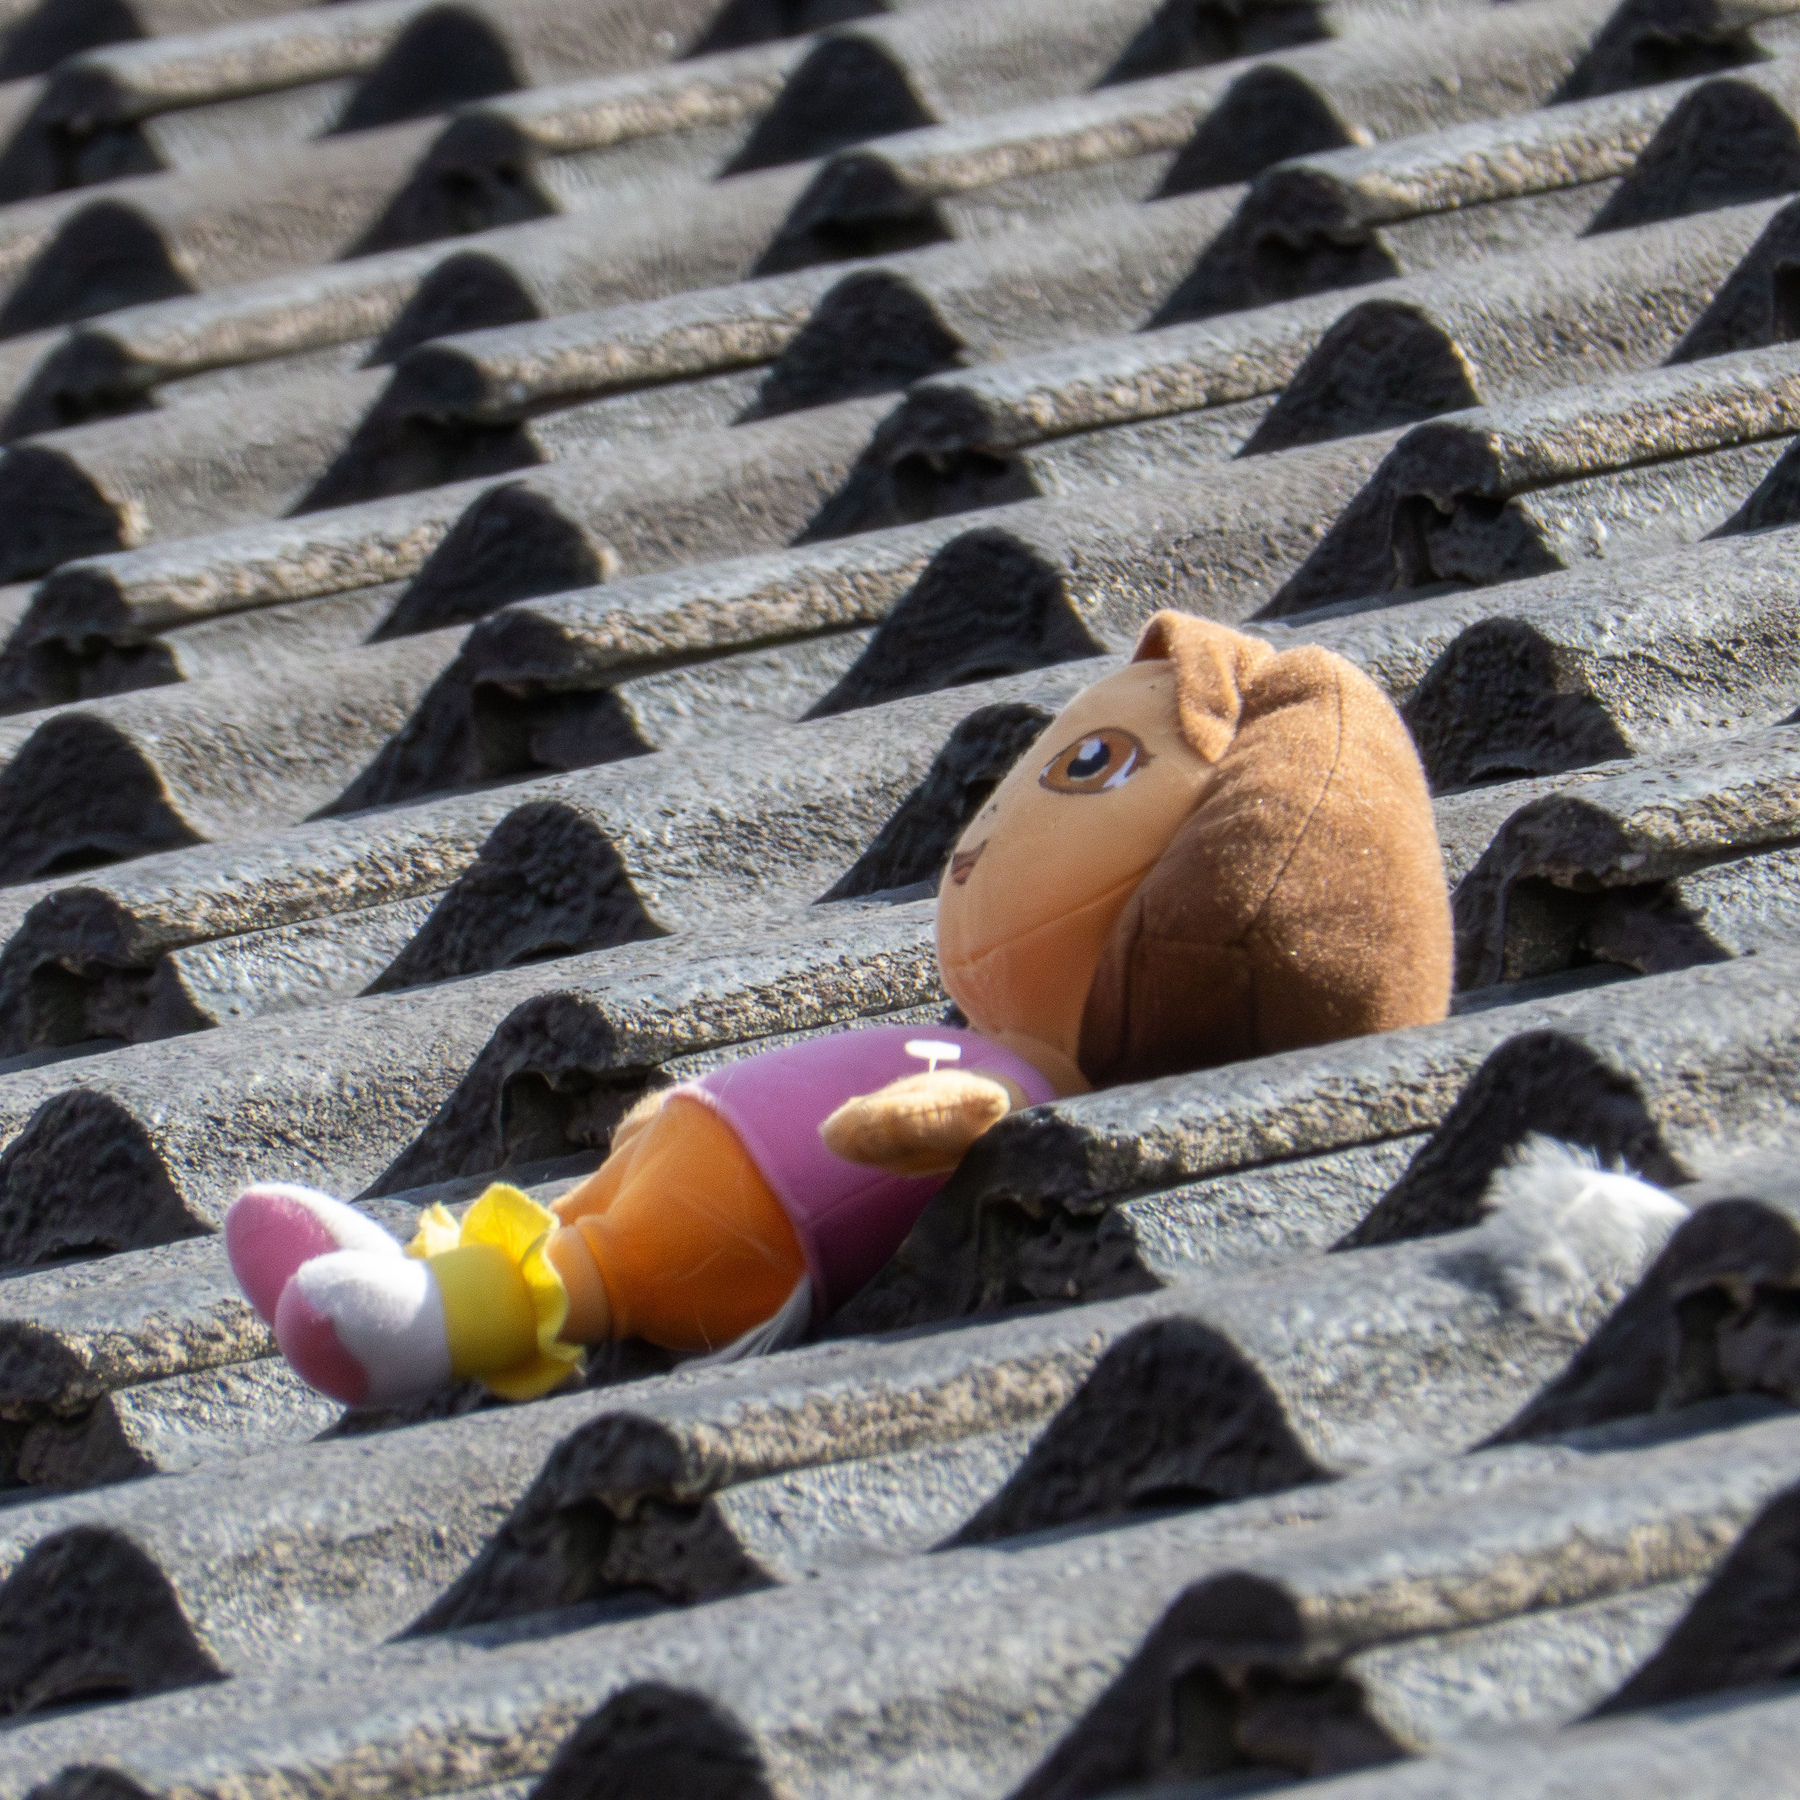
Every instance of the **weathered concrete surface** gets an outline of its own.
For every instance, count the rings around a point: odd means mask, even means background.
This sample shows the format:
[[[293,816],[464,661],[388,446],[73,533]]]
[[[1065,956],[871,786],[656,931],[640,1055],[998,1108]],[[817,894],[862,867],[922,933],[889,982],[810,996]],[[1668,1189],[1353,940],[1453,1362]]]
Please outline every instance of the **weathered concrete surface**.
[[[1043,106],[914,131],[832,156],[794,209],[761,265],[764,273],[830,258],[833,245],[878,233],[946,236],[941,207],[947,199],[1001,181],[1075,170],[1181,150],[1165,190],[1181,192],[1245,179],[1284,155],[1378,138],[1398,138],[1470,120],[1541,107],[1567,79],[1611,6],[1586,0],[1582,5],[1504,15],[1464,14],[1426,36],[1372,34],[1305,46],[1262,59],[1247,73],[1233,67],[1165,76]]]
[[[1369,1690],[1359,1693],[1346,1653],[1385,1643],[1390,1655],[1406,1650],[1409,1580],[1397,1571],[1391,1543],[1377,1550],[1378,1532],[1365,1529],[1359,1557],[1354,1530],[1333,1544],[1279,1539],[1223,1576],[1194,1583],[1164,1615],[1124,1673],[1018,1792],[1034,1796],[1092,1794],[1123,1781],[1215,1774],[1255,1767],[1313,1776],[1391,1759],[1403,1748],[1368,1710]],[[1631,1574],[1610,1589],[1613,1596],[1658,1589],[1716,1567],[1748,1520],[1717,1514],[1684,1544],[1688,1568],[1671,1566],[1686,1558],[1643,1542],[1644,1560],[1625,1555]],[[1443,1593],[1437,1599],[1444,1628],[1484,1624],[1601,1597],[1577,1577],[1573,1593],[1554,1580],[1533,1590],[1531,1604],[1485,1609],[1473,1620]],[[1601,1520],[1603,1484],[1583,1496],[1599,1530],[1590,1547],[1602,1565],[1620,1519]],[[1468,1522],[1477,1535],[1504,1512],[1481,1507]],[[1790,1420],[1732,1433],[1746,1445],[1759,1431],[1792,1429]],[[1465,1697],[1468,1725],[1481,1724],[1478,1696]],[[1552,1519],[1570,1502],[1546,1495]],[[1672,1527],[1680,1502],[1659,1515]],[[1544,1695],[1554,1719],[1559,1696]],[[1414,1538],[1403,1559],[1424,1547]]]
[[[1764,203],[1562,247],[1482,260],[1478,274],[1460,266],[1371,284],[1365,294],[1332,292],[1266,304],[1238,314],[929,377],[916,383],[870,447],[870,463],[922,475],[957,457],[1003,457],[1046,439],[1282,392],[1251,446],[1263,450],[1405,423],[1419,417],[1657,364],[1675,350],[1783,209]],[[1772,269],[1763,268],[1763,298],[1773,288]]]
[[[729,1438],[715,1434],[703,1466],[690,1452],[648,1486],[639,1445],[611,1424],[583,1430],[561,1446],[480,1559],[423,1621],[436,1630],[606,1597],[643,1584],[680,1601],[810,1576],[809,1558],[845,1565],[942,1541],[959,1546],[1167,1505],[1211,1505],[1467,1449],[1562,1365],[1619,1290],[1575,1280],[1551,1301],[1521,1293],[1505,1252],[1479,1229],[1439,1242],[1326,1259],[1297,1256],[1280,1270],[1233,1274],[1155,1296],[891,1344],[884,1354],[899,1368],[956,1345],[989,1359],[991,1396],[1057,1345],[1060,1396],[1035,1417],[1004,1407],[970,1425],[985,1441],[865,1468],[789,1472],[779,1481],[729,1475]],[[894,1520],[905,1541],[883,1551],[867,1522],[823,1516],[830,1495],[865,1496]],[[598,1555],[581,1522],[610,1512]],[[792,1505],[806,1508],[804,1527],[789,1519]]]
[[[1428,1753],[1472,1736],[1566,1725],[1581,1717],[1652,1654],[1680,1619],[1699,1584],[1691,1579],[1641,1588],[1612,1599],[1539,1610],[1498,1624],[1406,1640],[1346,1658],[1327,1690],[1334,1705],[1296,1705],[1271,1734],[1290,1767],[1346,1768]]]
[[[8,660],[3,694],[8,701],[40,710],[184,681],[285,679],[291,666],[360,647],[391,611],[402,585],[389,583],[201,620],[194,624],[142,635],[128,628],[115,640],[98,634],[73,644],[59,636],[35,641]],[[29,710],[0,723],[0,753],[9,756],[39,722]]]
[[[985,509],[979,518],[936,519],[764,556],[632,579],[513,605],[473,628],[463,655],[447,670],[356,803],[404,799],[489,772],[468,757],[471,728],[484,689],[529,702],[547,693],[602,692],[639,667],[757,641],[882,622],[860,660],[814,710],[820,715],[892,700],[977,676],[985,678],[1129,647],[1152,610],[1170,604],[1230,622],[1242,622],[1316,545],[1319,516],[1335,511],[1379,462],[1392,434],[1376,434],[1140,482]],[[490,774],[525,771],[517,765],[499,765]]]
[[[319,1790],[404,1768],[442,1790],[544,1771],[561,1750],[561,1780],[618,1761],[629,1738],[633,1769],[678,1786],[722,1755],[733,1777],[817,1793],[937,1791],[961,1796],[1012,1790],[1031,1775],[1045,1791],[1100,1792],[1141,1768],[1176,1773],[1158,1753],[1174,1685],[1154,1663],[1155,1652],[1271,1653],[1279,1663],[1347,1656],[1381,1642],[1511,1617],[1535,1606],[1580,1604],[1704,1573],[1790,1469],[1794,1426],[1785,1419],[1670,1438],[1668,1425],[1572,1448],[1511,1450],[1006,1552],[971,1550],[723,1602],[700,1613],[606,1625],[537,1643],[394,1646],[312,1676],[257,1677],[151,1700],[97,1736],[93,1718],[25,1726],[0,1742],[0,1772],[16,1788],[73,1763],[102,1764],[151,1793],[175,1785],[217,1794],[229,1783],[304,1779]],[[1235,1763],[1236,1706],[1226,1699],[1223,1738]],[[1505,1553],[1513,1581],[1488,1579],[1495,1554]],[[272,1742],[267,1721],[279,1705],[283,1735]],[[1227,1614],[1225,1594],[1244,1593],[1247,1605]],[[1065,1769],[1081,1784],[1052,1787]],[[775,1632],[788,1653],[767,1656]]]
[[[741,556],[781,545],[800,534],[846,476],[889,403],[879,399],[844,401],[787,418],[618,446],[612,453],[579,457],[493,488],[473,501],[420,569],[383,630],[385,636],[477,619],[510,601],[680,565]]]
[[[426,1630],[558,1604],[634,1581],[658,1529],[720,1490],[788,1472],[907,1451],[1035,1424],[1070,1396],[1114,1330],[1102,1316],[887,1344],[822,1346],[752,1363],[691,1369],[612,1393],[591,1393],[254,1458],[237,1467],[71,1501],[45,1501],[9,1514],[12,1574],[37,1543],[85,1522],[139,1547],[174,1585],[180,1609],[231,1668],[242,1673],[378,1641],[405,1628],[447,1587],[451,1589]],[[383,1579],[333,1595],[331,1568],[356,1539],[376,1530],[390,1542]],[[558,1562],[572,1520],[594,1553]],[[493,1550],[476,1557],[481,1540],[531,1490]],[[256,1504],[208,1502],[236,1487],[257,1493]],[[681,1588],[677,1566],[648,1571],[663,1588]],[[270,1603],[246,1608],[249,1586]]]
[[[99,700],[55,711],[16,748],[0,774],[0,871],[14,883],[79,863],[116,860],[185,844],[252,837],[301,820],[338,797],[402,725],[460,646],[461,632],[451,629],[288,665],[271,685],[252,688],[236,674]],[[79,801],[70,794],[75,770],[95,773]]]
[[[1101,207],[977,244],[948,243],[630,305],[560,311],[557,316],[456,334],[402,356],[385,407],[394,413],[494,423],[640,381],[689,378],[736,366],[774,364],[764,382],[762,408],[771,412],[891,385],[949,363],[1012,355],[1115,331],[1145,319],[1148,295],[1164,292],[1229,212],[1230,193],[1208,193],[1142,206]]]
[[[1534,574],[1609,551],[1604,513],[1652,541],[1660,528],[1691,539],[1727,519],[1767,470],[1781,440],[1800,427],[1795,354],[1783,346],[1733,353],[1415,425],[1268,609],[1276,617],[1341,599],[1451,581],[1478,584]],[[1702,486],[1688,504],[1696,517],[1663,529],[1648,493],[1659,476],[1670,484],[1662,505],[1679,498],[1683,477]],[[1601,529],[1594,528],[1573,485],[1620,471],[1637,474],[1643,494],[1613,483],[1602,490]],[[1734,496],[1724,507],[1706,485],[1708,452],[1716,455],[1720,492]]]
[[[1439,790],[1477,787],[1512,777],[1547,775],[1632,755],[1663,755],[1777,722],[1800,701],[1784,565],[1792,551],[1790,533],[1775,532],[1691,547],[1619,566],[1601,562],[1499,586],[1436,596],[1406,605],[1326,611],[1266,626],[1272,642],[1315,641],[1362,666],[1402,709]]]
[[[626,440],[716,430],[741,412],[754,387],[747,379],[709,381],[591,403],[544,422],[501,429],[446,429],[369,413],[385,383],[381,370],[362,370],[296,378],[258,395],[258,424],[247,433],[234,430],[247,398],[234,390],[198,395],[144,415],[77,426],[17,444],[0,461],[0,491],[15,519],[0,537],[0,566],[19,576],[44,572],[63,563],[225,530],[251,521],[303,514],[435,486],[497,478],[511,471],[619,450]],[[730,459],[734,446],[695,443],[682,462],[695,470]],[[791,425],[784,435],[764,426],[735,448],[748,458],[756,445],[796,435]],[[19,519],[15,511],[26,496],[56,500],[50,513]],[[820,497],[836,482],[822,469]],[[765,529],[780,541],[779,523]]]
[[[548,313],[593,304],[592,290],[605,280],[596,266],[571,267],[565,254],[537,258],[532,246],[571,244],[592,232],[586,220],[571,218],[497,229],[481,240],[481,254],[471,258],[453,249],[391,252],[347,266],[265,282],[264,290],[150,304],[118,315],[101,330],[81,334],[44,374],[43,386],[12,429],[38,429],[88,416],[185,367],[374,335],[389,326],[431,268],[454,262],[458,272],[446,272],[445,297],[457,290],[450,317],[417,335],[433,335],[471,323],[503,323],[533,309]],[[1580,133],[1565,145],[1577,108],[1533,115],[1541,131],[1558,138],[1555,158],[1518,146],[1487,162],[1522,169],[1561,160],[1563,181],[1577,165],[1586,180],[1595,176],[1582,160]],[[1694,53],[1702,56],[1706,25],[1685,23]],[[1586,136],[1609,142],[1607,124],[1597,120]],[[460,283],[464,266],[483,295]],[[1449,166],[1468,166],[1471,158],[1450,156]],[[574,281],[565,294],[557,287],[559,277]],[[1635,139],[1615,159],[1637,148]]]
[[[455,900],[430,952],[466,972],[718,919],[800,906],[857,872],[843,892],[862,894],[906,884],[934,871],[979,788],[1020,750],[1019,731],[1058,709],[1083,680],[1075,669],[962,688],[844,721],[759,733],[729,769],[709,742],[598,770],[275,832],[227,846],[153,858],[75,883],[56,879],[14,892],[17,926],[0,964],[6,1026],[29,1042],[138,1034],[145,1009],[179,1023],[188,979],[234,981],[227,964],[178,967],[163,976],[158,959],[186,948],[440,895],[488,849],[481,878]],[[267,960],[267,981],[284,986],[283,963],[308,953],[301,938],[238,943],[231,962]],[[353,932],[343,954],[352,961],[394,921],[390,915]],[[948,785],[932,778],[941,753],[954,768]]]
[[[138,406],[158,385],[226,365],[290,358],[337,344],[377,340],[376,357],[399,357],[425,340],[467,333],[475,342],[441,363],[426,357],[417,373],[416,401],[426,409],[467,408],[466,417],[516,417],[511,383],[524,383],[524,398],[556,404],[636,381],[691,376],[776,358],[802,333],[816,304],[846,277],[842,265],[715,289],[701,277],[686,284],[700,291],[666,295],[652,265],[616,261],[618,235],[605,215],[572,215],[481,232],[451,245],[385,252],[313,271],[122,309],[59,338],[40,333],[12,353],[19,390],[4,428],[14,436]],[[942,245],[893,252],[878,261],[899,280],[917,276],[951,328],[1003,348],[1014,330],[1061,342],[1093,330],[1117,329],[1177,279],[1196,239],[1211,235],[1230,213],[1230,195],[1207,195],[1148,209],[1129,204],[1063,216],[974,246]],[[1040,278],[1063,298],[1048,316],[1035,311]],[[993,309],[995,292],[1014,296],[989,328],[978,321]],[[395,402],[410,412],[411,371]],[[994,278],[983,275],[988,256],[998,259]]]
[[[1596,1800],[1627,1800],[1647,1792],[1679,1792],[1699,1800],[1727,1800],[1750,1789],[1779,1788],[1791,1771],[1795,1733],[1800,1729],[1800,1706],[1784,1686],[1727,1698],[1717,1703],[1667,1709],[1555,1731],[1520,1733],[1444,1747],[1416,1765],[1345,1777],[1319,1787],[1320,1800],[1519,1800],[1552,1792],[1580,1793]]]
[[[1588,959],[1626,960],[1645,974],[1725,958],[1756,946],[1744,933],[1759,923],[1767,941],[1794,930],[1778,876],[1757,921],[1743,920],[1723,938],[1686,878],[1761,851],[1779,851],[1800,835],[1800,735],[1787,726],[1726,740],[1529,802],[1509,819],[1456,891],[1460,985],[1466,987],[1553,973]],[[1785,874],[1786,857],[1772,866]]]
[[[615,8],[612,46],[581,42],[583,19],[542,46],[572,57],[547,90],[524,82],[509,47],[491,29],[533,31],[538,5],[498,12],[487,22],[465,19],[461,28],[421,20],[419,5],[362,5],[337,27],[337,43],[297,44],[293,19],[243,31],[214,32],[179,45],[145,45],[77,57],[59,71],[9,137],[0,165],[0,190],[9,200],[155,169],[183,169],[231,154],[448,110],[469,101],[492,146],[494,113],[509,123],[506,90],[527,86],[525,118],[544,123],[525,140],[537,146],[589,150],[704,126],[740,129],[764,111],[804,48],[792,42],[667,63],[668,45],[643,36],[650,9]],[[380,68],[364,67],[360,83],[342,62],[363,57],[385,38]],[[426,168],[444,170],[445,130],[427,153]],[[300,67],[310,49],[316,70],[295,80],[271,78]]]
[[[1068,671],[1016,683],[1011,699],[967,712],[935,751],[937,720],[898,717],[894,733],[836,743],[837,760],[815,769],[800,767],[786,742],[761,793],[740,767],[730,788],[744,814],[731,830],[730,801],[708,782],[692,797],[671,782],[658,786],[655,812],[629,823],[601,798],[572,793],[558,804],[520,808],[505,820],[372,988],[374,992],[441,980],[656,931],[705,928],[744,909],[746,861],[757,859],[762,902],[892,892],[935,883],[957,838],[996,784],[1092,670],[1076,664]],[[697,866],[691,852],[708,835],[714,843]],[[671,856],[670,839],[690,841]]]
[[[1200,317],[1412,270],[1436,259],[1471,226],[1476,234],[1536,215],[1555,237],[1607,231],[1792,192],[1800,170],[1791,150],[1793,106],[1800,95],[1791,61],[1784,59],[1710,81],[1674,82],[1675,66],[1658,71],[1657,84],[1404,141],[1298,157],[1256,178],[1233,224],[1212,243],[1158,315],[1163,322]],[[1650,26],[1647,8],[1621,8],[1616,19]],[[1699,42],[1689,37],[1694,75],[1708,70]]]

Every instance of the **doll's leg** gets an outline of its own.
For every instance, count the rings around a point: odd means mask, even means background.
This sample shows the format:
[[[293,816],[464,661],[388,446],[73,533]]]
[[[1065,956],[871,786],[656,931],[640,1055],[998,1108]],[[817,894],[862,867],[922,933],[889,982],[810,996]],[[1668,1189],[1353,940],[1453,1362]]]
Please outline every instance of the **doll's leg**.
[[[804,1254],[783,1207],[730,1127],[706,1105],[676,1093],[620,1152],[553,1209],[567,1222],[549,1249],[570,1293],[570,1336],[585,1343],[636,1336],[677,1351],[716,1350],[776,1315],[807,1275]],[[607,1314],[603,1320],[591,1296],[597,1291]]]
[[[274,1323],[278,1345],[299,1374],[322,1391],[349,1404],[390,1403],[429,1395],[462,1378],[475,1377],[508,1398],[531,1398],[559,1386],[573,1373],[580,1354],[560,1337],[566,1313],[566,1289],[545,1255],[551,1217],[527,1197],[503,1184],[490,1187],[463,1219],[459,1244],[426,1257],[341,1251],[312,1258],[294,1273],[283,1292]]]
[[[241,1289],[264,1320],[273,1325],[280,1299],[293,1274],[308,1260],[338,1251],[353,1250],[400,1258],[402,1247],[370,1217],[330,1196],[301,1186],[265,1183],[245,1190],[228,1211],[224,1231],[228,1258]]]
[[[574,1345],[633,1335],[681,1351],[717,1349],[778,1314],[808,1273],[787,1214],[734,1134],[709,1108],[677,1096],[646,1119],[602,1169],[558,1204],[560,1216],[578,1215],[546,1236],[539,1222],[502,1249],[503,1230],[491,1241],[471,1242],[468,1220],[459,1246],[424,1259],[405,1255],[383,1233],[379,1247],[339,1248],[333,1240],[288,1274],[273,1318],[279,1347],[304,1380],[348,1404],[390,1403],[431,1394],[458,1378],[477,1377],[511,1398],[547,1391],[567,1375]],[[544,1220],[523,1196],[495,1187],[471,1210],[520,1208]],[[553,1291],[554,1323],[546,1325],[547,1287]]]

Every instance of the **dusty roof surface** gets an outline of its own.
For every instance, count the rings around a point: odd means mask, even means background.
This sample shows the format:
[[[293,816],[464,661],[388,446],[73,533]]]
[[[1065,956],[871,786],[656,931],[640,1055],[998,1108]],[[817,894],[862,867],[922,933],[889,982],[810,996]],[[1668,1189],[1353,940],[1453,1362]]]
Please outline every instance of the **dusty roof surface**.
[[[1218,1800],[1310,1780],[1320,1800],[1702,1799],[1789,1791],[1800,1718],[1800,1020],[1800,0],[345,0],[0,0],[0,1160],[0,1795],[60,1800],[902,1800]],[[1458,998],[1446,1023],[1082,1097],[1006,1121],[978,1145],[888,1269],[806,1346],[747,1364],[683,1368],[639,1345],[597,1356],[582,1390],[511,1408],[467,1387],[425,1408],[345,1414],[298,1383],[232,1282],[216,1227],[248,1177],[297,1179],[355,1198],[403,1236],[424,1204],[471,1199],[497,1169],[547,1200],[593,1166],[636,1096],[759,1044],[874,1019],[941,1019],[930,886],[960,828],[1047,720],[1167,605],[1350,657],[1397,702],[1430,774],[1457,922]],[[1493,1178],[1534,1132],[1623,1161],[1694,1209],[1659,1254],[1600,1268],[1488,1209]]]

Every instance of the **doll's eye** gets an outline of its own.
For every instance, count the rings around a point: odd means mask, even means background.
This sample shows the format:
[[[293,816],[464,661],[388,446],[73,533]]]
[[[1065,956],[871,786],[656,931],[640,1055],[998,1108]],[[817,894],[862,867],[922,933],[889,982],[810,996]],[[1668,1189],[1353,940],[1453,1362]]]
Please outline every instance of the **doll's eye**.
[[[1109,727],[1085,736],[1061,751],[1042,771],[1038,785],[1056,792],[1079,795],[1094,794],[1117,789],[1153,758],[1136,736],[1123,728]]]

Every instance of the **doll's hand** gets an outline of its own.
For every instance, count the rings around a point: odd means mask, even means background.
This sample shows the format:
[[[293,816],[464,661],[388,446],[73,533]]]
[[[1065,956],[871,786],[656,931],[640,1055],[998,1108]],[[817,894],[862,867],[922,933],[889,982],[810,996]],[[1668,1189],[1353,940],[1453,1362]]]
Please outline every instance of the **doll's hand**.
[[[879,1167],[900,1175],[932,1175],[952,1169],[975,1140],[1023,1100],[1000,1079],[980,1073],[941,1069],[900,1078],[873,1093],[851,1099],[830,1115],[819,1130],[830,1151],[848,1161]]]

